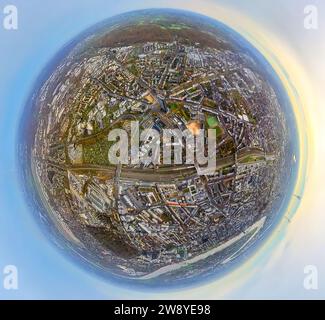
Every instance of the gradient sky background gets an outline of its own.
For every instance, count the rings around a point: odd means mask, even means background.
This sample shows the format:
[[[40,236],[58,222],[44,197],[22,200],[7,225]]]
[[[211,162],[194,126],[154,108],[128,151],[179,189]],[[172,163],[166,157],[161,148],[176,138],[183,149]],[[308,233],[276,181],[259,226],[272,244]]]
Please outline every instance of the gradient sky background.
[[[17,6],[19,17],[19,30],[7,31],[0,26],[0,112],[0,134],[1,138],[0,165],[0,298],[11,299],[55,298],[132,299],[186,298],[191,299],[248,298],[325,298],[325,259],[323,255],[325,239],[324,185],[325,177],[325,112],[324,108],[325,94],[325,2],[321,0],[214,0],[143,0],[139,1],[123,0],[118,1],[104,0],[53,0],[49,1],[35,0],[0,0],[0,21],[4,5],[13,4]],[[292,217],[291,223],[285,222],[276,230],[274,234],[251,259],[235,271],[221,279],[197,288],[170,292],[141,292],[118,287],[89,274],[60,254],[46,238],[26,207],[20,188],[15,157],[17,127],[25,100],[30,91],[36,77],[59,48],[86,28],[106,18],[123,12],[150,7],[168,7],[186,9],[216,18],[238,31],[274,61],[278,61],[282,66],[277,71],[285,73],[299,93],[305,118],[297,110],[298,124],[308,135],[308,163],[306,179],[301,181],[301,185],[305,183],[305,193],[298,210]],[[19,290],[7,291],[2,288],[2,269],[9,264],[17,265],[19,273]],[[319,13],[319,30],[304,30],[304,7],[309,4],[317,5]],[[305,265],[315,265],[318,269],[319,290],[306,290],[303,285]]]

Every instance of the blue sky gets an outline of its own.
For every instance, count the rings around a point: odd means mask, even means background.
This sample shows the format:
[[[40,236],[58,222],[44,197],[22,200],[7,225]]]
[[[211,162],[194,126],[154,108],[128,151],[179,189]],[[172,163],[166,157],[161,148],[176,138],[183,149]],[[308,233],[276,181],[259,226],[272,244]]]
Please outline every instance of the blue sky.
[[[320,272],[325,269],[325,262],[321,257],[324,234],[323,200],[321,196],[321,183],[325,173],[320,161],[325,155],[325,145],[318,141],[324,130],[322,124],[325,118],[322,106],[324,95],[321,85],[324,80],[325,69],[323,59],[325,53],[324,38],[325,5],[323,1],[288,0],[284,1],[277,0],[249,1],[229,0],[219,1],[205,0],[169,1],[157,0],[153,1],[69,0],[44,1],[38,0],[0,0],[0,12],[7,3],[17,5],[19,18],[18,30],[8,31],[0,27],[0,106],[1,110],[0,125],[1,144],[0,163],[0,281],[4,265],[15,264],[19,271],[19,290],[7,291],[0,286],[0,298],[51,298],[91,298],[95,299],[150,298],[272,298],[317,298],[323,296],[325,291],[325,270],[322,277]],[[15,157],[17,127],[25,100],[36,78],[43,68],[60,47],[86,28],[110,16],[137,9],[151,7],[176,7],[202,13],[220,19],[250,39],[258,39],[271,49],[286,68],[308,105],[306,125],[314,147],[304,200],[292,222],[272,243],[268,243],[252,262],[224,279],[201,287],[184,291],[167,293],[139,292],[117,287],[84,271],[61,255],[45,237],[27,209],[21,193]],[[303,27],[303,9],[306,4],[315,4],[319,7],[320,25],[318,31],[306,31]],[[319,291],[306,291],[303,287],[304,265],[315,264],[319,270]],[[264,31],[270,36],[265,39],[259,38]]]

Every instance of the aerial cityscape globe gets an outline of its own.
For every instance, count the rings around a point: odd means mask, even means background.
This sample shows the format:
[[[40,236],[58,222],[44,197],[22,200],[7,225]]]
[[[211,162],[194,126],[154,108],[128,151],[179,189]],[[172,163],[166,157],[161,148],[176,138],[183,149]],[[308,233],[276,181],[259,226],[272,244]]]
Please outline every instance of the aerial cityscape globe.
[[[60,50],[38,78],[26,105],[20,127],[19,152],[26,194],[36,218],[40,221],[46,235],[64,253],[78,263],[108,279],[148,286],[168,286],[198,283],[225,274],[247,259],[281,220],[291,196],[297,159],[296,140],[296,126],[290,102],[280,81],[271,66],[259,52],[239,34],[216,20],[186,11],[163,9],[151,9],[123,14],[109,19],[85,31]],[[110,133],[115,129],[125,133],[127,140],[111,140]],[[113,162],[111,155],[118,143],[121,149],[115,155],[120,158],[122,150],[127,150],[123,159]],[[206,170],[201,158],[214,160],[212,170]],[[210,133],[215,139],[213,152],[207,147]],[[199,134],[203,139],[203,149],[198,153]],[[174,131],[188,134],[165,138]],[[165,161],[166,150],[171,153],[169,161]],[[153,149],[153,136],[159,137]],[[192,153],[192,161],[188,161],[187,156]],[[133,161],[135,157],[144,161]]]

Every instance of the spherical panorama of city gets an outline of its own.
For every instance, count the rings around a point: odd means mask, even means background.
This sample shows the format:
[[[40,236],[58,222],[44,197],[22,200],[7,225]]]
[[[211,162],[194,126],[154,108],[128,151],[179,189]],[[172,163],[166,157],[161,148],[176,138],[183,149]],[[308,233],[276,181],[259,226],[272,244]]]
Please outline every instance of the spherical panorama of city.
[[[220,277],[242,264],[252,255],[284,216],[296,180],[297,156],[297,128],[291,104],[281,82],[269,63],[251,44],[236,32],[216,20],[186,11],[163,9],[150,9],[123,14],[106,20],[85,31],[60,50],[39,76],[25,107],[20,126],[19,154],[26,195],[35,217],[39,221],[45,236],[53,242],[61,252],[88,270],[113,281],[137,285],[162,287],[192,285]]]

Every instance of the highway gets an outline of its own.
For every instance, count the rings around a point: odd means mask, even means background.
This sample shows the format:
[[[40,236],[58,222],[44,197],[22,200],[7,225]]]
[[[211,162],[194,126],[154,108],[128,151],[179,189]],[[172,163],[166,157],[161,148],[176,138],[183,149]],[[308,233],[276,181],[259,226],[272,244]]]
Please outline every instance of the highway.
[[[164,166],[157,169],[139,168],[129,168],[121,167],[120,179],[131,180],[136,180],[146,182],[171,182],[175,180],[180,180],[194,176],[198,173],[197,172],[194,164],[192,165],[178,165],[167,167]],[[105,174],[114,176],[116,172],[116,166],[105,166],[86,164],[79,165],[67,165],[64,169],[77,173],[86,172],[95,174]],[[265,153],[258,149],[248,148],[240,151],[237,155],[237,162],[241,162],[248,157],[265,157]],[[229,156],[224,158],[216,160],[216,165],[215,169],[216,171],[236,164],[235,156]]]

